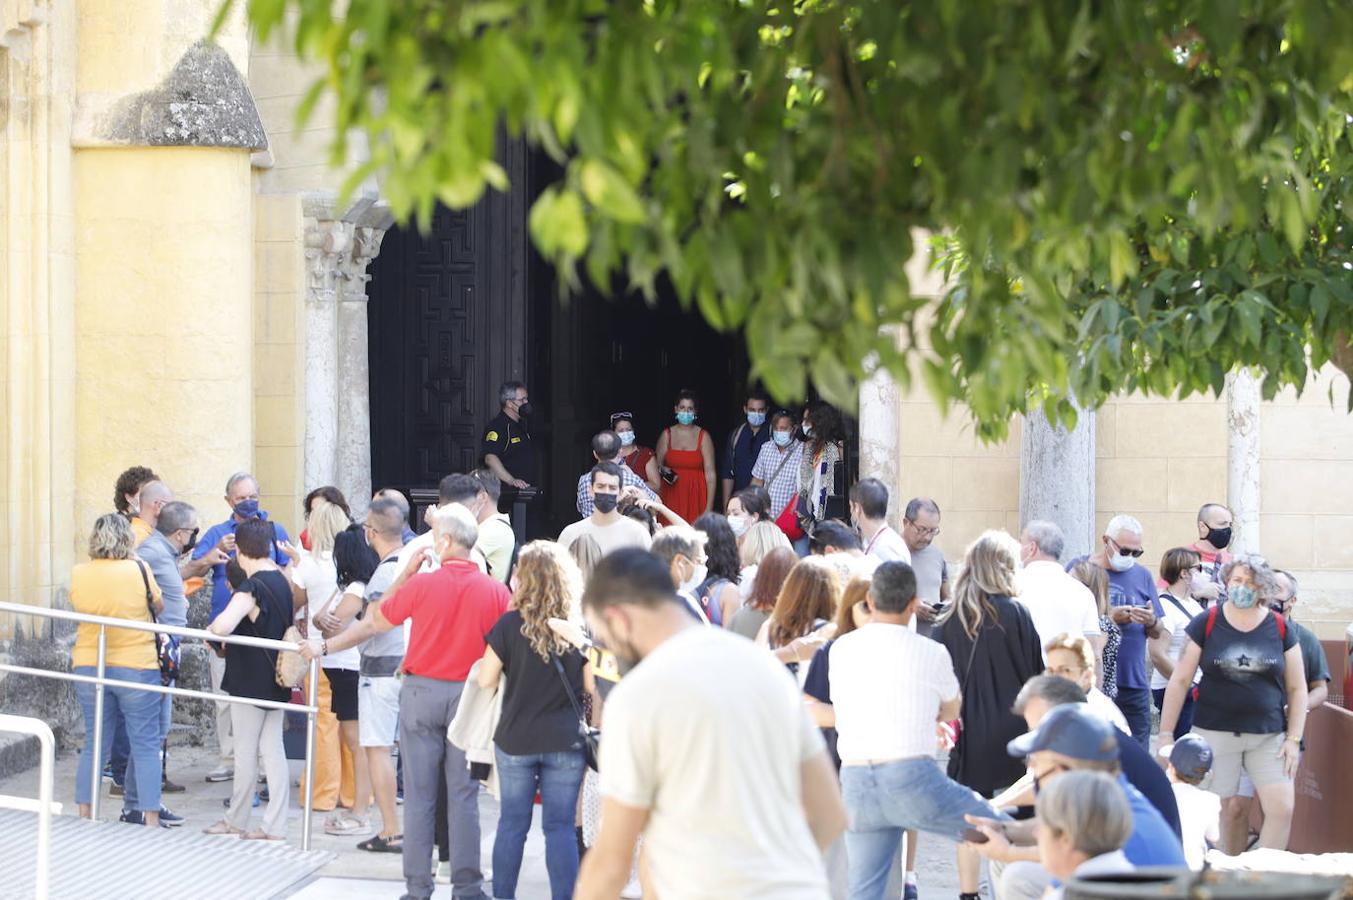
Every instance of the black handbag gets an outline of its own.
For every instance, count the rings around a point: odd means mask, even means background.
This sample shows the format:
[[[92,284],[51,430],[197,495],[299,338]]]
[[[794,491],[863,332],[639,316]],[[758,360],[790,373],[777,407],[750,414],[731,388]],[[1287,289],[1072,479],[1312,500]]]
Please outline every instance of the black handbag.
[[[564,686],[566,693],[578,719],[580,735],[582,737],[584,753],[587,766],[595,771],[599,771],[599,752],[600,730],[591,726],[588,722],[582,707],[568,679],[562,663],[557,654],[552,653],[551,658]]]

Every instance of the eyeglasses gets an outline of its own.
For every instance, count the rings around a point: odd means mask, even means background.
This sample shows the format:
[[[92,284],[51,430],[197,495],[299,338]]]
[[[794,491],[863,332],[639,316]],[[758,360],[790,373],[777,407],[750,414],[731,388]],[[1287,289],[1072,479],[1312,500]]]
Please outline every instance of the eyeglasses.
[[[1118,550],[1121,555],[1126,555],[1134,558],[1138,558],[1142,557],[1145,551],[1141,548],[1132,549],[1124,548],[1113,539],[1109,538],[1109,542]]]
[[[920,526],[910,519],[905,519],[903,523],[916,531],[919,536],[924,537],[937,537],[941,530],[939,526],[933,527],[924,527]]]

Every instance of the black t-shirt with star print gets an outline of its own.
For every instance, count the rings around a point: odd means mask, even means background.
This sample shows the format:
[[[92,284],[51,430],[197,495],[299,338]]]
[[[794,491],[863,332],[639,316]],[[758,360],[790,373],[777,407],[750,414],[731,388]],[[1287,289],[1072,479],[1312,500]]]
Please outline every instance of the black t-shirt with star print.
[[[1195,707],[1194,725],[1200,728],[1241,734],[1271,734],[1286,731],[1285,652],[1298,643],[1295,629],[1288,623],[1284,634],[1280,632],[1275,614],[1270,612],[1253,631],[1243,632],[1231,625],[1226,616],[1227,605],[1217,609],[1211,634],[1207,635],[1208,612],[1196,616],[1185,629],[1188,636],[1202,648],[1200,663],[1203,674]]]

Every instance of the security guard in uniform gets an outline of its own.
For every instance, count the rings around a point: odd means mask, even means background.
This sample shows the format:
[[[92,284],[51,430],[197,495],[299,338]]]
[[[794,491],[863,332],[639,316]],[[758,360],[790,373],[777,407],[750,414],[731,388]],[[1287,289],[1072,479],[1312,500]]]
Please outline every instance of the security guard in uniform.
[[[527,420],[532,413],[527,387],[519,381],[507,381],[501,387],[499,393],[501,412],[487,424],[481,447],[482,462],[501,480],[502,488],[499,504],[499,512],[510,512],[520,490],[534,485],[537,477],[537,462]]]

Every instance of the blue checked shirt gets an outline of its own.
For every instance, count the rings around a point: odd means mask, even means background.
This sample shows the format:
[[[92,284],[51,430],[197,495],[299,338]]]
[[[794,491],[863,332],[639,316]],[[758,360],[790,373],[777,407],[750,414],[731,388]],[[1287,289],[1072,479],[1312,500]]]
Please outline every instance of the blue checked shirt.
[[[594,510],[594,504],[589,492],[590,470],[579,477],[577,484],[576,507],[582,519],[590,516]],[[627,465],[619,463],[622,476],[622,488],[630,486],[638,487],[644,495],[655,502],[659,499],[643,480],[636,475]]]

